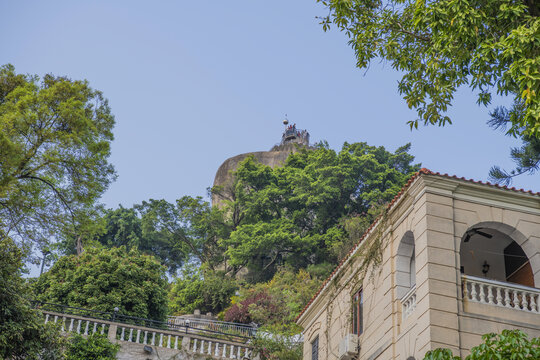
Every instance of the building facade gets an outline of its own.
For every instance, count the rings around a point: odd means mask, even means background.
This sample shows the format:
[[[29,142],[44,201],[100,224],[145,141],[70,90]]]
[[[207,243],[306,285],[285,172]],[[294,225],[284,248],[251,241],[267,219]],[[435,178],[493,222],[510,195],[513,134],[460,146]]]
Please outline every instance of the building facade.
[[[347,360],[422,359],[427,351],[440,347],[449,348],[457,355],[466,356],[471,348],[481,343],[483,334],[509,329],[520,329],[534,337],[540,336],[540,220],[540,194],[457,178],[422,169],[408,183],[381,216],[335,270],[296,320],[304,329],[304,360]]]

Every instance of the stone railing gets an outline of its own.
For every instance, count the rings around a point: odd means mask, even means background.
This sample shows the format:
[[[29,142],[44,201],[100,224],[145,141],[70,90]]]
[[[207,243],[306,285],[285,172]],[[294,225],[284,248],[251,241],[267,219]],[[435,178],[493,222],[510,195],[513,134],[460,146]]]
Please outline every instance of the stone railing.
[[[540,312],[539,304],[540,300],[540,289],[528,287],[516,284],[503,282],[476,277],[468,275],[462,275],[463,298],[469,301],[485,304],[509,308],[529,312],[536,313]]]
[[[256,327],[244,324],[229,322],[205,319],[191,318],[183,316],[168,316],[167,322],[171,328],[188,328],[191,330],[189,331],[198,329],[201,330],[230,335],[234,337],[249,339],[255,336],[257,331]]]
[[[82,335],[89,335],[97,332],[101,334],[108,334],[109,328],[109,322],[93,319],[89,319],[76,317],[69,315],[59,313],[49,312],[43,312],[45,316],[45,324],[49,322],[59,323],[62,332],[75,332]]]
[[[167,349],[179,350],[181,349],[189,353],[206,355],[214,359],[252,359],[252,353],[249,345],[227,341],[222,339],[206,337],[191,333],[165,329],[161,329],[149,328],[140,326],[97,319],[88,318],[76,315],[58,313],[47,311],[42,311],[45,317],[45,323],[52,322],[59,324],[62,332],[72,332],[86,336],[97,332],[101,334],[106,334],[111,341],[115,341],[119,343],[130,343],[154,346]]]
[[[405,294],[401,300],[402,306],[402,313],[403,319],[405,319],[409,317],[414,311],[416,307],[416,287],[413,287]]]

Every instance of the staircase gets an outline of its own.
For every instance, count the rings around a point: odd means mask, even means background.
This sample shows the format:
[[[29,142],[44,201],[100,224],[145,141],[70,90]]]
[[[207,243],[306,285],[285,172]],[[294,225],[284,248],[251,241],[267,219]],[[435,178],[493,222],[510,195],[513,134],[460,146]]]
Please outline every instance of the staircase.
[[[247,338],[233,334],[228,334],[185,326],[177,328],[169,324],[150,320],[119,316],[114,313],[101,313],[88,310],[86,314],[73,314],[81,309],[62,306],[65,311],[52,311],[50,306],[41,303],[40,309],[44,316],[45,323],[52,322],[57,323],[62,332],[80,334],[84,336],[98,332],[107,335],[110,341],[121,345],[121,349],[118,355],[118,359],[171,359],[180,360],[203,359],[237,359],[252,360],[252,349]],[[138,324],[133,319],[143,320],[151,323],[151,327]],[[103,319],[103,314],[110,314],[111,318],[107,320]],[[162,326],[158,328],[157,324]]]

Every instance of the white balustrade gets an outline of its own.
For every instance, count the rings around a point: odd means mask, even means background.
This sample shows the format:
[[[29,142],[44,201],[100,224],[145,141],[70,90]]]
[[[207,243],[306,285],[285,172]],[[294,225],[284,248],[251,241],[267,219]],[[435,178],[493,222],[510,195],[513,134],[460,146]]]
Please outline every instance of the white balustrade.
[[[516,284],[503,282],[476,277],[468,275],[462,275],[463,291],[463,298],[469,301],[490,305],[511,308],[518,310],[535,313],[540,313],[540,289],[528,287]]]
[[[119,323],[115,323],[116,329],[116,334],[112,333],[119,341],[143,344],[149,344],[158,347],[173,349],[178,349],[182,340],[185,335],[179,332],[168,330],[151,329],[134,325]],[[215,339],[205,339],[191,335],[188,342],[187,351],[192,353],[205,355],[219,359],[251,359],[251,353],[250,348],[246,345],[236,344]],[[83,318],[76,316],[44,313],[44,319],[45,323],[54,321],[56,323],[60,322],[60,326],[64,332],[72,332],[86,336],[98,332],[102,334],[109,334],[109,328],[113,323],[96,319]]]
[[[401,300],[402,306],[402,315],[403,319],[405,319],[409,317],[414,311],[416,307],[416,288],[414,287],[409,290]]]

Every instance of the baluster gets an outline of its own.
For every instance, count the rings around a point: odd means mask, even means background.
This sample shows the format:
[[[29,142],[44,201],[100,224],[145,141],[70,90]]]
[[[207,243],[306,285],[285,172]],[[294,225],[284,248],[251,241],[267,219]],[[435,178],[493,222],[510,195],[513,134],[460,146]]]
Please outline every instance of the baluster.
[[[49,318],[49,314],[46,314],[45,319],[45,324],[47,324]]]
[[[147,342],[147,335],[148,331],[145,330],[144,335],[144,339],[143,344],[145,344],[146,346]]]
[[[201,340],[201,341],[200,351],[198,351],[202,354],[204,354],[204,340]]]
[[[133,328],[131,328],[129,333],[128,342],[132,342],[132,340]]]
[[[511,299],[509,293],[509,289],[505,288],[504,290],[505,294],[504,303],[505,303],[505,307],[511,308]]]
[[[102,324],[101,333],[103,336],[104,332],[105,324]]]
[[[479,296],[480,298],[480,302],[482,303],[486,303],[485,295],[484,286],[483,284],[479,284],[480,290]]]
[[[97,323],[96,322],[92,323],[94,324],[93,328],[93,332],[91,333],[95,333],[97,328]]]
[[[171,335],[168,335],[167,348],[171,348]]]
[[[512,289],[513,294],[513,298],[514,308],[516,309],[520,309],[519,305],[519,301],[517,293],[517,291],[513,290]]]
[[[152,336],[151,345],[155,346],[155,334],[157,333],[153,332],[152,331]]]
[[[80,334],[81,322],[83,321],[80,319],[78,320],[77,331],[76,329],[77,334]]]
[[[470,300],[475,302],[477,301],[477,297],[476,284],[472,282],[470,283],[471,287],[471,296]]]
[[[72,332],[73,328],[74,319],[72,317],[70,320],[70,324],[68,330],[70,332]]]
[[[175,336],[175,342],[174,349],[178,349],[178,336]]]
[[[522,309],[526,311],[528,310],[528,309],[527,292],[523,291],[521,292],[522,296]]]
[[[488,287],[488,304],[494,305],[493,298],[494,300],[493,289],[493,288],[490,284]]]
[[[88,334],[89,322],[87,319],[84,333],[85,336],[89,335]]]
[[[215,357],[219,357],[219,343],[216,343],[215,348],[215,354],[214,352]]]
[[[57,323],[58,317],[59,316],[55,315],[54,322],[55,323]]]
[[[230,351],[229,358],[233,359],[234,353],[234,345],[230,345]]]
[[[139,343],[140,334],[141,330],[139,328],[137,331],[136,341],[134,342]]]
[[[537,303],[535,300],[535,298],[538,296],[535,294],[531,294],[530,297],[530,303],[531,311],[534,312],[538,312],[537,307],[538,304]]]
[[[125,331],[125,327],[122,327],[120,339],[122,341],[124,341]]]
[[[501,288],[498,286],[497,285],[496,292],[496,297],[497,305],[502,306],[503,306],[502,301]]]
[[[462,282],[463,290],[463,298],[465,299],[469,299],[469,284],[466,278],[462,278],[463,284]]]
[[[207,354],[210,355],[211,355],[211,349],[212,343],[210,340],[208,343],[208,349]]]
[[[227,344],[223,344],[223,350],[222,357],[224,357],[225,359],[226,355],[226,350]]]
[[[66,318],[64,315],[62,318],[62,322],[61,331],[64,332],[65,332],[65,326],[64,328],[65,324]]]
[[[241,357],[241,348],[239,345],[237,348],[237,358],[240,359]]]
[[[163,334],[160,334],[159,347],[163,347],[162,343],[163,339]]]
[[[193,346],[192,352],[193,351],[195,354],[197,351],[197,339],[194,339]]]

